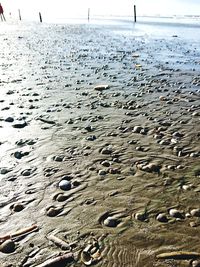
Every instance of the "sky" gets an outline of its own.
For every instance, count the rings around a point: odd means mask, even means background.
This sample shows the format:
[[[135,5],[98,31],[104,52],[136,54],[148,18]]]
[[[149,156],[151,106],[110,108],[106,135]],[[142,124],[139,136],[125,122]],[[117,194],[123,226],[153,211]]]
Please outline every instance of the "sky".
[[[42,13],[43,17],[49,17],[62,18],[83,16],[87,17],[88,7],[92,18],[92,15],[126,15],[133,16],[133,6],[136,5],[138,15],[196,15],[200,15],[200,0],[53,0],[36,0],[32,1],[28,0],[0,0],[4,8],[6,14],[11,12],[12,16],[17,16],[19,8],[23,17],[28,18],[32,18],[37,16],[38,12]]]

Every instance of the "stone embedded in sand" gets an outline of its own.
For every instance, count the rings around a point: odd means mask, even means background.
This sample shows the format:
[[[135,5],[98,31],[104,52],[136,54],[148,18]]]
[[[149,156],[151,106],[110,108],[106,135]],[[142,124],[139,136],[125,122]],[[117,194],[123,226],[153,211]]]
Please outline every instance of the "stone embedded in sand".
[[[5,241],[0,245],[0,251],[4,253],[11,253],[15,251],[15,244],[13,240],[9,239]]]
[[[71,188],[71,182],[66,180],[61,180],[59,183],[59,188],[65,191],[72,189]]]
[[[191,264],[191,267],[200,267],[200,260],[193,260]]]
[[[135,219],[141,221],[145,221],[147,218],[146,214],[143,212],[139,212],[141,213],[135,213],[134,216]]]
[[[110,227],[116,227],[118,223],[119,223],[117,219],[112,217],[108,217],[103,221],[105,222],[103,222],[105,226]]]
[[[164,222],[162,223],[168,222],[168,219],[165,213],[161,213],[157,215],[156,220],[160,221],[158,222]]]
[[[54,217],[58,215],[63,209],[62,208],[54,207],[50,207],[46,209],[48,210],[47,211],[46,215],[49,217]]]
[[[105,160],[106,161],[102,161],[101,164],[105,167],[110,167],[111,163],[110,165],[110,162]]]
[[[98,174],[101,176],[103,176],[107,174],[108,173],[104,170],[99,170]]]
[[[0,170],[0,174],[4,175],[5,174],[6,174],[11,171],[11,169],[5,168],[1,168]]]
[[[190,212],[191,215],[195,217],[200,217],[200,209],[198,208],[196,209],[192,209]]]
[[[108,147],[105,147],[107,148],[103,148],[101,151],[101,154],[108,155],[110,155],[112,153],[112,149]]]
[[[12,117],[7,117],[5,120],[5,122],[13,122],[14,120],[14,118]]]
[[[12,125],[13,128],[20,128],[18,129],[23,128],[28,125],[27,124],[25,121],[21,121]]]
[[[58,155],[54,157],[53,156],[53,160],[57,162],[62,162],[64,158],[64,155]]]
[[[19,203],[15,203],[12,207],[12,210],[15,212],[19,212],[23,210],[25,208],[23,204]]]
[[[94,90],[99,91],[101,91],[109,89],[109,85],[97,85],[99,86],[95,86],[94,89]]]
[[[140,131],[144,128],[140,126],[136,126],[134,127],[132,132],[135,133],[140,133]]]
[[[87,137],[86,138],[87,141],[92,141],[96,140],[96,136],[95,135],[92,135]]]
[[[184,217],[184,216],[183,212],[177,209],[170,209],[169,212],[169,214],[171,217],[183,219]]]

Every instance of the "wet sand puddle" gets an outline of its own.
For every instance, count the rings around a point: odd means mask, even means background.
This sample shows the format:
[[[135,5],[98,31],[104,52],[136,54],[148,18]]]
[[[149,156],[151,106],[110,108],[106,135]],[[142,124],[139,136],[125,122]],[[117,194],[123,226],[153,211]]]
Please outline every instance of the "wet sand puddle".
[[[3,267],[14,266],[90,266],[190,266],[198,266],[200,210],[199,201],[200,151],[199,138],[200,104],[198,47],[176,37],[169,37],[157,40],[146,37],[138,37],[117,35],[93,26],[21,25],[20,32],[12,31],[8,34],[2,33],[0,37],[3,48],[0,53],[2,74],[0,79],[1,95],[0,125],[1,129],[0,146],[1,150],[0,179],[1,192],[0,201],[0,217],[1,229],[0,262]],[[162,255],[162,253],[178,253],[174,255]]]

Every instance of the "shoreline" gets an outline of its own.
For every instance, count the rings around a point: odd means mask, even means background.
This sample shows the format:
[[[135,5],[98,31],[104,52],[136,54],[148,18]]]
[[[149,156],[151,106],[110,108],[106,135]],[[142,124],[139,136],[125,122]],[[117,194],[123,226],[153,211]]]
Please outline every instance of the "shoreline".
[[[191,41],[170,35],[163,38],[117,34],[111,29],[104,30],[99,27],[87,27],[80,25],[53,26],[55,25],[33,26],[19,25],[19,31],[11,31],[0,35],[2,49],[0,53],[2,73],[0,80],[1,95],[0,126],[1,133],[0,146],[1,150],[0,181],[2,192],[0,199],[0,214],[1,236],[15,233],[34,224],[38,229],[14,240],[15,248],[11,253],[0,252],[0,261],[3,267],[14,266],[35,266],[66,251],[47,238],[52,234],[68,244],[68,250],[74,254],[74,259],[68,266],[83,266],[84,249],[88,248],[89,259],[97,266],[151,266],[155,263],[163,267],[170,266],[168,261],[156,259],[158,253],[184,250],[199,253],[199,213],[193,210],[200,208],[197,200],[199,196],[199,175],[200,139],[199,135],[200,105],[199,49],[196,42],[191,47]],[[180,266],[185,266],[185,260],[180,260]]]

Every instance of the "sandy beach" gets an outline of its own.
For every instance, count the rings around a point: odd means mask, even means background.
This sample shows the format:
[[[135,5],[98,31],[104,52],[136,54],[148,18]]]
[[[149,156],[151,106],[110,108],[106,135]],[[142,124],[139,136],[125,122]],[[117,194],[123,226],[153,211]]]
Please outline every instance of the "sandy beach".
[[[200,52],[198,36],[199,27],[172,27],[152,26],[151,31],[145,33],[145,24],[131,27],[107,24],[43,24],[41,23],[0,23],[0,91],[0,234],[0,267],[30,267],[67,266],[140,267],[199,266],[200,262],[199,236],[200,232],[200,76]]]

